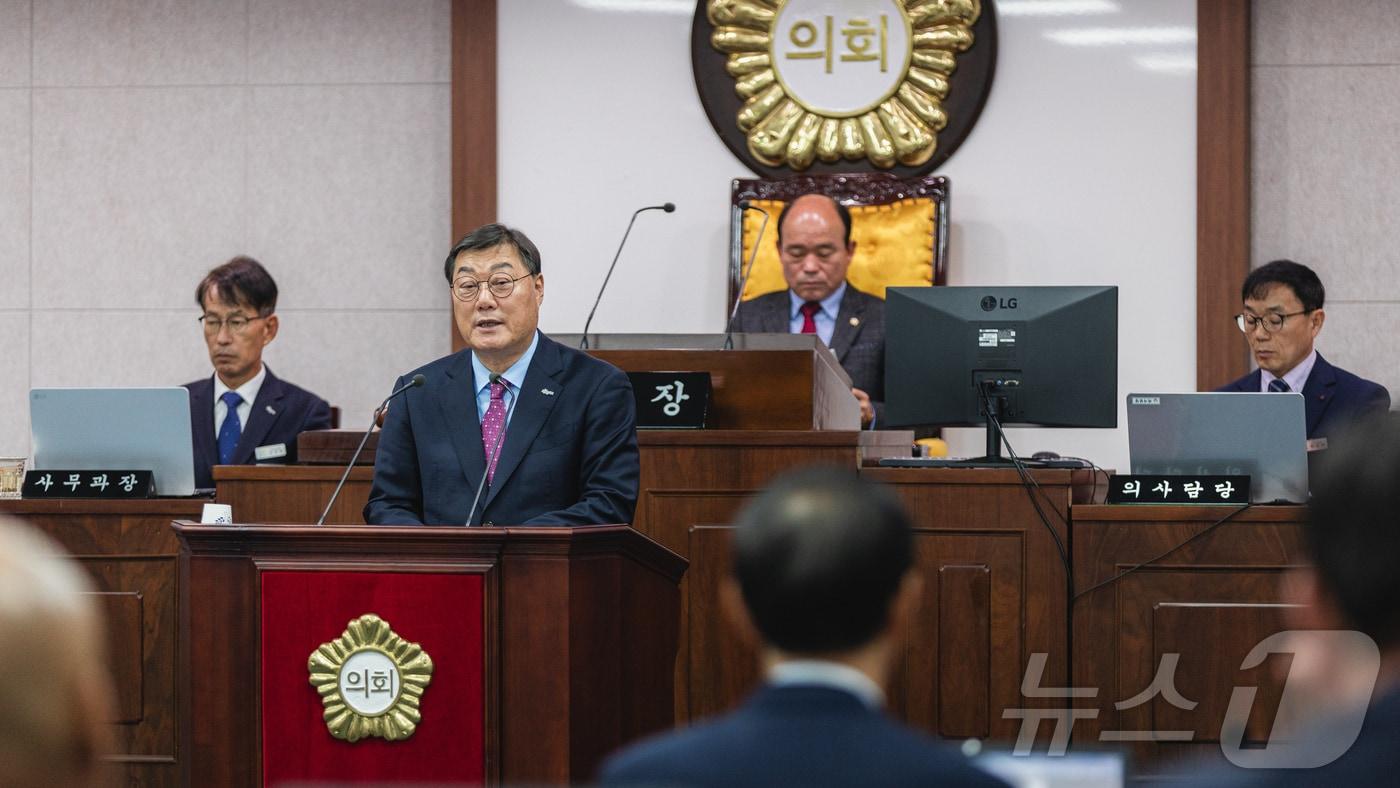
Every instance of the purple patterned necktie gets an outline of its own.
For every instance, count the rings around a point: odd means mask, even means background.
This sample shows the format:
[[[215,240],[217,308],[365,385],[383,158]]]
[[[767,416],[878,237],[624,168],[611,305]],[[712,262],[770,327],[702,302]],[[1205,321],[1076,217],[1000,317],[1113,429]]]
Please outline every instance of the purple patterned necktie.
[[[481,425],[481,429],[487,465],[487,476],[488,484],[492,481],[506,430],[506,409],[504,401],[506,385],[498,380],[493,380],[490,384],[490,402]]]

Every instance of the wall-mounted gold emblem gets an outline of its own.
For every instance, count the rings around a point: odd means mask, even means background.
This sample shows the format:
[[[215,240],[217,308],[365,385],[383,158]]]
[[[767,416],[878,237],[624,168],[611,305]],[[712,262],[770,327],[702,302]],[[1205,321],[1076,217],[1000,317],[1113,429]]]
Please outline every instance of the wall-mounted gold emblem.
[[[743,102],[735,122],[746,133],[749,152],[764,164],[805,171],[817,158],[825,162],[867,159],[879,168],[916,167],[930,161],[937,146],[937,135],[949,122],[943,105],[959,56],[974,44],[973,26],[982,12],[980,0],[849,0],[838,3],[815,0],[708,0],[707,15],[714,27],[711,46],[728,55],[726,67]]]
[[[724,142],[755,169],[771,177],[795,171],[895,170],[899,174],[921,174],[946,159],[968,134],[990,89],[996,46],[993,0],[704,0],[697,8],[692,36],[692,57],[702,104]]]
[[[412,735],[421,719],[419,708],[421,698],[432,677],[433,665],[431,658],[415,643],[409,643],[395,633],[387,622],[372,613],[352,620],[339,638],[323,644],[311,654],[308,663],[311,683],[322,697],[324,709],[323,717],[332,736],[351,742],[374,735],[392,741],[407,738]]]

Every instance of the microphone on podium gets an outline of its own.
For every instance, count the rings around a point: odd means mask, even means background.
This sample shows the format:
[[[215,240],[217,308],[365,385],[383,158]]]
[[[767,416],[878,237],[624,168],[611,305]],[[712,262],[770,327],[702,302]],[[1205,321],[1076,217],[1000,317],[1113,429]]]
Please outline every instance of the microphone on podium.
[[[409,389],[423,386],[426,379],[424,374],[415,374],[410,381],[392,392],[374,411],[370,424],[353,454],[341,478],[321,515],[316,522],[318,526],[323,524],[346,481],[348,476],[365,446],[370,435],[378,424],[380,418],[385,411],[390,401]]]
[[[633,213],[612,261],[608,269],[594,304],[586,320],[579,346],[580,349],[588,349],[588,331],[605,290],[635,221],[640,213],[653,210],[661,210],[667,213],[675,212],[676,207],[674,203],[667,202],[663,204],[643,207]]]
[[[746,285],[752,270],[770,216],[769,212],[753,204],[748,200],[741,200],[737,206],[741,211],[752,210],[760,212],[764,216],[754,243],[749,260],[742,274],[735,301],[725,328],[725,337],[723,349],[728,350],[733,348],[732,338],[733,327]]]

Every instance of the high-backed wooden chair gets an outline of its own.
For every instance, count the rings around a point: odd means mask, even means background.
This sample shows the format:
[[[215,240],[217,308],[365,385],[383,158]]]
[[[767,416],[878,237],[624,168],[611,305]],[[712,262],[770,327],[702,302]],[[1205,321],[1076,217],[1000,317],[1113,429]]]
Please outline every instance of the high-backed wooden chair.
[[[883,298],[888,286],[943,285],[946,275],[948,236],[948,179],[939,175],[903,179],[889,173],[854,173],[830,175],[805,175],[780,180],[734,179],[731,187],[730,306],[738,296],[745,300],[786,287],[777,251],[777,221],[785,203],[810,192],[826,194],[849,208],[852,215],[852,239],[858,246],[847,276],[856,288]],[[744,266],[748,261],[763,218],[757,211],[742,211],[738,206],[743,199],[769,212],[771,218],[759,244],[758,253],[744,293],[738,293]]]

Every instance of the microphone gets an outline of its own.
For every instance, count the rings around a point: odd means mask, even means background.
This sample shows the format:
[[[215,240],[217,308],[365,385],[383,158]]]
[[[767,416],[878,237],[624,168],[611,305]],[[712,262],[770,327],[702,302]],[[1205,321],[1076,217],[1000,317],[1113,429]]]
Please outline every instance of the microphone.
[[[676,207],[673,203],[667,202],[661,205],[648,206],[640,208],[633,213],[612,261],[608,269],[593,306],[586,320],[579,346],[580,349],[588,349],[588,331],[605,290],[635,221],[638,215],[643,212],[653,210],[661,210],[667,213],[675,212]]]
[[[498,435],[492,450],[486,454],[486,464],[466,520],[465,526],[471,526],[476,513],[476,509],[486,486],[489,470],[498,457],[506,430],[503,428]],[[506,425],[508,425],[513,410],[518,400],[518,394],[512,400],[505,419]],[[500,381],[502,376],[492,373],[489,379],[492,383]]]
[[[742,296],[753,267],[763,235],[770,217],[769,212],[753,204],[748,200],[742,200],[738,203],[738,207],[741,211],[754,210],[763,214],[763,219],[753,246],[749,260],[742,274],[735,302],[725,328],[725,339],[723,349],[728,350],[733,348],[732,340],[733,326],[742,300]]]
[[[348,478],[370,435],[377,425],[379,419],[391,400],[409,389],[423,386],[426,380],[425,376],[420,373],[415,375],[410,381],[392,392],[374,411],[370,425],[362,438],[324,510],[316,522],[317,526],[323,525],[325,520]]]

